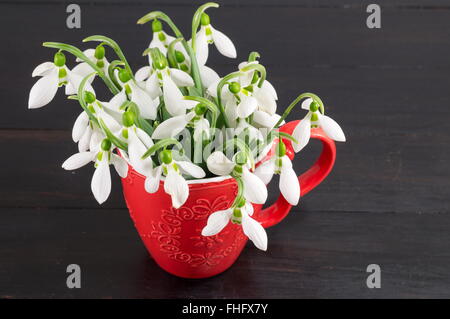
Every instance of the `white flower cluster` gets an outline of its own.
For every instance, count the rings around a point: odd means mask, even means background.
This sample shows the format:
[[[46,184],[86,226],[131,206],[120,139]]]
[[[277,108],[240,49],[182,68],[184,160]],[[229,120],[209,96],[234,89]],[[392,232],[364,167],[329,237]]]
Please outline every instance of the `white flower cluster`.
[[[209,45],[213,44],[222,55],[236,59],[236,48],[229,38],[211,25],[209,16],[203,11],[215,4],[207,4],[199,8],[194,16],[192,40],[186,41],[168,17],[160,12],[152,12],[140,19],[138,23],[152,22],[153,38],[144,54],[148,56],[149,63],[134,74],[116,42],[102,36],[89,37],[86,41],[101,41],[97,47],[83,52],[70,45],[58,43],[44,43],[45,46],[59,49],[52,62],[46,62],[37,66],[32,75],[41,77],[32,88],[29,97],[29,108],[39,108],[49,103],[56,95],[58,87],[65,86],[65,93],[79,102],[84,111],[76,119],[72,132],[73,141],[78,144],[78,152],[67,159],[62,166],[65,170],[74,170],[94,161],[95,169],[90,188],[100,205],[108,198],[111,190],[111,179],[109,167],[111,163],[122,178],[127,176],[129,166],[146,177],[145,188],[148,193],[155,193],[162,183],[165,192],[171,196],[173,207],[178,208],[184,205],[189,195],[188,180],[216,176],[232,176],[239,185],[238,195],[229,209],[212,213],[202,233],[206,237],[218,234],[230,221],[242,225],[243,231],[259,249],[267,250],[267,235],[262,226],[252,217],[254,204],[264,204],[267,199],[267,185],[274,174],[280,174],[279,189],[290,205],[297,205],[300,197],[300,184],[286,151],[285,139],[291,140],[295,151],[300,151],[309,141],[311,127],[321,127],[329,137],[337,141],[345,141],[344,134],[337,123],[324,114],[323,105],[317,96],[308,93],[303,96],[302,108],[309,110],[306,116],[296,127],[292,135],[279,133],[277,129],[283,122],[290,109],[281,116],[277,114],[277,93],[271,83],[266,80],[266,69],[256,60],[260,57],[255,51],[250,54],[248,60],[239,64],[238,70],[222,77],[207,65]],[[91,84],[96,76],[102,78],[114,96],[108,101],[99,101]],[[64,51],[74,54],[80,63],[70,70],[67,66]],[[270,149],[275,139],[279,139],[273,156],[255,168],[255,162],[264,158]],[[105,46],[113,48],[119,59],[109,62],[105,56]],[[161,21],[167,22],[176,36],[169,36],[163,29]],[[200,148],[200,156],[188,156],[191,151],[197,155]]]

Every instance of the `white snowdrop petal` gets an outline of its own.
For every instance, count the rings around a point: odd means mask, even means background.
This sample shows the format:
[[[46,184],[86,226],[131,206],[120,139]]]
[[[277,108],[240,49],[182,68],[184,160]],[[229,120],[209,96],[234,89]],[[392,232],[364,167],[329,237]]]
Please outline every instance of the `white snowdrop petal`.
[[[310,109],[310,105],[312,101],[313,103],[313,99],[312,98],[308,98],[304,100],[301,105],[301,108],[309,111]]]
[[[54,69],[56,68],[53,62],[44,62],[40,64],[33,70],[32,75],[32,77],[40,76],[44,76],[48,74]]]
[[[106,126],[113,134],[117,134],[122,128],[121,124],[120,124],[110,115],[103,110],[96,106],[96,110],[97,118],[102,120]]]
[[[92,132],[90,139],[89,146],[89,150],[92,152],[96,152],[100,151],[100,147],[102,142],[105,137],[105,136],[101,130],[99,129],[94,129]]]
[[[136,72],[134,76],[135,76],[136,81],[144,81],[150,77],[151,69],[151,67],[149,66],[145,66],[143,67],[142,67]]]
[[[140,114],[144,119],[149,119],[154,120],[156,117],[156,113],[157,111],[152,99],[149,94],[137,85],[132,85],[131,90],[132,88],[131,100],[138,106]]]
[[[189,195],[189,189],[188,185],[186,181],[180,174],[173,170],[169,170],[169,172],[166,177],[164,184],[164,188],[165,192],[171,195],[173,207],[177,209],[183,205],[186,201]]]
[[[148,79],[145,86],[146,90],[151,97],[153,99],[154,99],[162,95],[162,93],[159,81],[157,74],[157,72],[154,72]]]
[[[171,78],[175,83],[177,86],[182,87],[189,87],[194,86],[194,82],[191,76],[187,73],[181,70],[173,68],[170,68],[169,70]]]
[[[84,49],[83,54],[90,59],[93,59],[95,56],[95,49],[91,48],[85,50]],[[77,57],[76,60],[76,62],[81,62],[84,60],[81,60],[81,59]]]
[[[257,101],[254,97],[250,96],[242,96],[241,101],[237,107],[237,114],[239,118],[245,118],[249,116],[256,110],[257,106]]]
[[[125,90],[123,90],[117,94],[110,100],[108,104],[108,108],[116,112],[121,112],[121,110],[120,109],[124,102],[127,100]]]
[[[264,111],[271,115],[275,114],[277,108],[277,104],[276,101],[270,92],[261,88],[256,90],[256,91],[253,95],[257,100],[259,109]]]
[[[268,193],[267,188],[263,181],[259,177],[252,173],[245,167],[243,167],[242,177],[244,185],[244,198],[252,203],[259,204],[263,204],[266,202]]]
[[[207,87],[207,93],[211,96],[215,98],[217,98],[217,87],[221,79],[220,78],[218,79],[212,83]]]
[[[220,78],[218,74],[212,69],[206,66],[199,66],[200,75],[203,86],[208,88],[209,86],[215,82],[220,81]]]
[[[82,111],[75,121],[72,131],[72,138],[74,142],[78,142],[89,124],[89,118],[86,112]]]
[[[225,114],[227,117],[227,118],[230,123],[230,125],[235,126],[236,124],[236,120],[238,117],[236,100],[234,98],[227,101],[226,100],[225,107]]]
[[[258,249],[265,251],[267,250],[267,245],[268,241],[267,236],[265,229],[261,225],[261,224],[249,216],[243,213],[242,220],[242,226],[244,234],[253,242]]]
[[[173,116],[184,115],[186,111],[182,93],[173,81],[169,76],[163,75],[163,90],[165,105],[168,112]]]
[[[292,136],[296,139],[298,143],[292,143],[293,148],[295,152],[298,152],[304,148],[308,143],[310,139],[311,129],[310,115],[307,115],[295,128],[292,134]]]
[[[263,83],[262,88],[263,89],[269,92],[275,100],[278,100],[278,96],[276,91],[272,84],[268,81],[266,79]]]
[[[327,135],[327,136],[336,141],[343,142],[347,141],[346,140],[344,133],[338,123],[331,118],[325,115],[323,115],[318,112],[320,125],[321,127]]]
[[[208,120],[204,118],[201,118],[201,119],[195,122],[194,129],[194,140],[197,141],[201,139],[204,133],[206,134],[206,138],[209,138],[210,136],[210,125]]]
[[[205,173],[202,168],[190,162],[186,161],[176,161],[176,164],[179,165],[179,166],[183,172],[195,178],[203,178],[205,177]]]
[[[98,166],[95,170],[91,183],[91,189],[93,193],[96,200],[101,204],[108,198],[111,191],[111,178],[110,174],[109,165],[105,158],[102,161],[98,162]],[[107,154],[103,154],[104,157],[107,157]]]
[[[57,92],[59,79],[57,69],[39,79],[32,87],[29,95],[28,108],[30,109],[39,108],[46,105],[53,99]]]
[[[184,115],[178,115],[180,116],[175,116],[168,119],[161,123],[157,126],[152,134],[152,139],[161,139],[173,137],[180,133],[186,126],[188,122],[187,123],[186,116]]]
[[[111,161],[116,171],[121,178],[126,178],[128,174],[128,164],[125,159],[121,157],[116,154],[111,154]]]
[[[223,175],[227,175],[231,173],[235,165],[235,163],[228,159],[222,152],[218,151],[217,151],[209,155],[209,156],[207,160],[207,166],[210,172],[216,175],[223,176]]]
[[[143,130],[137,127],[135,128],[136,132],[136,133],[139,138],[147,148],[149,148],[153,146],[154,144],[151,137]]]
[[[273,177],[275,168],[275,164],[274,160],[270,159],[260,165],[256,168],[254,174],[260,178],[263,182],[264,184],[268,185]]]
[[[84,62],[75,66],[75,67],[70,71],[79,75],[83,78],[90,74],[94,71],[90,65]],[[91,84],[94,78],[94,77],[90,77],[89,80],[89,81]]]
[[[67,70],[67,78],[68,84],[66,85],[65,92],[66,95],[70,95],[77,94],[78,92],[79,87],[84,77],[80,75],[69,70]],[[84,90],[93,93],[95,93],[89,81],[84,86]],[[94,76],[89,80],[93,81]]]
[[[276,114],[272,115],[272,116],[265,112],[264,111],[256,110],[253,114],[252,123],[256,125],[254,126],[268,128],[273,128],[274,126],[277,122],[280,116]]]
[[[146,146],[142,142],[135,133],[133,129],[129,129],[128,132],[128,153],[130,162],[133,168],[142,175],[147,176],[153,171],[153,164],[150,156],[145,159],[141,158],[147,150]]]
[[[201,236],[212,236],[217,234],[223,230],[226,227],[229,222],[232,213],[231,209],[226,209],[228,210],[221,210],[213,213],[208,217],[207,224],[202,230],[201,234],[203,235]]]
[[[66,170],[74,170],[86,165],[91,162],[94,158],[95,154],[94,154],[90,152],[82,152],[74,154],[67,159],[66,159],[62,165],[62,167]]]
[[[198,32],[196,40],[196,58],[197,56],[198,65],[205,65],[208,58],[209,52],[208,44],[207,39],[205,32],[205,29],[202,27],[200,31]]]
[[[149,48],[158,48],[164,56],[167,52],[167,49],[164,44],[159,38],[159,32],[154,32],[153,34],[153,38],[149,45]]]
[[[299,181],[297,175],[293,169],[292,164],[290,160],[287,156],[282,156],[282,165],[279,183],[279,187],[282,195],[287,200],[289,204],[294,206],[298,204],[300,197],[300,186]]]
[[[91,137],[93,132],[90,126],[89,125],[80,139],[78,143],[78,146],[79,152],[84,152],[88,150],[89,148]]]
[[[233,43],[226,35],[219,31],[211,27],[212,31],[212,37],[215,45],[219,52],[223,55],[230,58],[236,58],[237,54],[236,49]]]
[[[144,186],[146,191],[149,193],[154,193],[158,191],[160,184],[161,177],[162,171],[162,166],[158,166],[158,167],[154,169],[152,173],[146,178]]]

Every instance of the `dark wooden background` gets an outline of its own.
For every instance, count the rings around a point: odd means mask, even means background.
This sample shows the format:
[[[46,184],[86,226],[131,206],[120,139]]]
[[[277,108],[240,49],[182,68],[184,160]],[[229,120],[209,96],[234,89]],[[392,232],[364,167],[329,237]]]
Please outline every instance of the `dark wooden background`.
[[[191,16],[200,1],[79,0],[82,10],[82,29],[69,31],[65,25],[67,2],[58,0],[32,1],[8,1],[0,0],[0,72],[0,298],[34,297],[245,298],[359,297],[368,298],[450,297],[450,201],[449,197],[450,133],[450,1],[405,0],[375,1],[382,6],[382,29],[366,28],[366,6],[373,1],[343,0],[271,0],[221,1],[222,8],[209,10],[213,24],[232,38],[238,48],[238,61],[223,58],[214,50],[209,63],[225,75],[252,50],[258,50],[269,72],[268,78],[278,90],[280,111],[301,92],[311,91],[320,95],[327,105],[327,112],[341,124],[349,142],[337,146],[337,161],[333,172],[323,184],[302,199],[283,223],[268,230],[270,248],[264,253],[249,245],[235,265],[222,275],[207,280],[185,280],[166,274],[150,259],[131,222],[122,197],[119,179],[114,177],[112,194],[108,202],[99,207],[90,192],[91,167],[69,173],[60,168],[61,163],[77,150],[70,137],[71,127],[80,110],[74,101],[66,101],[61,91],[53,103],[40,110],[27,110],[28,92],[35,80],[30,77],[34,66],[52,57],[53,51],[40,46],[43,41],[62,41],[88,48],[80,42],[84,36],[102,34],[116,38],[135,69],[147,62],[140,56],[150,40],[150,26],[136,26],[136,19],[151,10],[164,10],[188,34]],[[82,289],[66,289],[66,266],[73,262],[82,266]],[[382,289],[366,288],[366,266],[379,263],[382,270]],[[321,149],[313,143],[295,159],[298,171],[307,167]],[[292,121],[305,114],[298,110],[291,115]],[[272,200],[278,194],[274,184],[270,189]]]

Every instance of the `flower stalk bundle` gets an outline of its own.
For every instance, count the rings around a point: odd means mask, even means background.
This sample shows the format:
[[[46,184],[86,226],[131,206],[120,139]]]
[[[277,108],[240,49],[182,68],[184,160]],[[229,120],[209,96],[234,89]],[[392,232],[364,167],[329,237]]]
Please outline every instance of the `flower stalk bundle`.
[[[295,99],[282,115],[277,114],[277,92],[267,78],[266,68],[259,62],[260,54],[251,51],[247,60],[239,64],[237,69],[221,78],[207,63],[211,44],[223,55],[235,59],[237,55],[233,42],[224,34],[213,26],[205,10],[219,6],[215,3],[206,3],[198,8],[193,17],[191,39],[187,40],[169,17],[161,11],[152,11],[138,20],[138,24],[151,23],[153,33],[151,42],[143,53],[149,64],[134,72],[118,44],[108,37],[97,35],[86,38],[83,42],[98,42],[96,47],[83,51],[67,43],[45,42],[44,47],[57,49],[52,62],[44,62],[36,67],[32,75],[41,77],[30,90],[29,108],[39,108],[49,103],[55,96],[59,87],[64,86],[69,99],[78,101],[82,109],[74,124],[72,131],[73,141],[78,144],[78,152],[67,159],[61,166],[67,170],[74,170],[93,162],[95,167],[90,188],[100,205],[108,198],[111,190],[110,164],[122,178],[127,176],[129,166],[145,177],[145,191],[155,193],[161,187],[171,196],[173,208],[181,208],[189,196],[189,180],[221,176],[234,177],[238,186],[238,194],[229,209],[211,213],[202,232],[203,237],[217,234],[230,222],[242,225],[243,231],[259,249],[267,250],[267,236],[263,227],[252,217],[254,204],[264,204],[267,199],[267,185],[274,174],[280,175],[279,187],[282,194],[291,205],[297,205],[300,197],[300,184],[286,151],[284,140],[289,140],[297,153],[309,143],[311,127],[321,127],[328,136],[337,141],[345,141],[345,136],[338,124],[324,113],[324,104],[316,94],[303,93]],[[293,108],[300,102],[307,115],[298,124],[291,135],[278,130]],[[98,100],[92,84],[99,77],[113,95],[107,102]],[[76,56],[77,65],[71,69],[66,64],[66,53]],[[275,140],[275,155],[255,167],[270,151]],[[111,60],[106,59],[106,49],[114,51],[116,58]],[[164,23],[170,31],[166,33]]]

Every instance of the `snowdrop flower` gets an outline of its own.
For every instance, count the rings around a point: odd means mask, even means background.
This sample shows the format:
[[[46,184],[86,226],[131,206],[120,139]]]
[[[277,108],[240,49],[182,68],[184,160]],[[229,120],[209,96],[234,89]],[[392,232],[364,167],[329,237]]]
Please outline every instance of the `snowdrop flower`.
[[[154,19],[152,23],[153,38],[152,39],[149,45],[149,48],[157,48],[165,55],[167,54],[167,50],[170,43],[176,39],[163,31],[162,23],[158,20]]]
[[[247,163],[248,161],[245,155],[241,152],[237,153],[234,157],[232,161],[227,158],[223,152],[215,151],[207,158],[207,166],[210,172],[216,175],[223,176],[231,174],[234,177],[242,178],[244,186],[243,194],[246,200],[256,204],[263,204],[267,199],[267,195],[268,195],[266,186],[261,179],[250,171]]]
[[[244,71],[245,67],[254,64],[259,64],[258,60],[251,62],[243,62],[239,64],[239,69],[242,74],[239,78],[239,82],[242,87],[246,87],[252,92],[252,96],[257,100],[258,110],[264,111],[270,115],[274,115],[276,111],[278,97],[276,91],[272,85],[269,81],[265,80],[260,88],[257,84],[259,81],[258,73],[253,69],[248,71]]]
[[[69,95],[71,94],[75,94],[83,78],[79,75],[69,70],[65,65],[66,60],[65,55],[61,52],[57,52],[54,57],[54,62],[45,62],[37,66],[34,70],[32,74],[33,77],[38,76],[42,76],[33,86],[30,92],[28,106],[30,109],[39,108],[48,104],[55,97],[58,87],[65,85],[65,93]],[[94,92],[90,84],[86,84],[86,91]]]
[[[221,54],[227,57],[232,58],[236,58],[237,55],[235,47],[232,41],[225,35],[221,32],[217,30],[210,24],[210,20],[209,16],[204,12],[201,17],[201,25],[200,30],[197,34],[196,43],[196,54],[199,65],[205,65],[208,58],[209,52],[208,45],[213,43]]]
[[[210,134],[210,125],[208,120],[204,117],[207,107],[200,103],[195,106],[194,110],[191,111],[184,115],[180,115],[172,117],[166,120],[157,126],[152,135],[152,139],[163,139],[167,138],[174,137],[184,130],[188,125],[193,126],[194,130],[194,140],[198,141],[198,140],[202,138],[204,132],[206,134],[206,138],[209,138]]]
[[[94,63],[108,75],[108,71],[109,63],[105,56],[105,50],[102,44],[93,49],[86,49],[83,53],[86,57]],[[72,69],[72,73],[73,72],[79,75],[83,78],[95,71],[88,63],[82,61],[81,59],[77,58],[75,62],[81,62]],[[91,84],[94,78],[93,77],[88,80]]]
[[[180,207],[185,203],[189,195],[189,187],[182,175],[183,173],[191,176],[195,178],[202,178],[206,175],[202,168],[190,162],[174,160],[170,150],[164,150],[160,153],[161,165],[155,168],[151,176],[145,180],[145,188],[147,192],[152,193],[158,191],[162,175],[165,174],[164,191],[171,196],[173,207],[178,209]]]
[[[144,119],[148,119],[155,120],[156,116],[158,102],[156,101],[142,88],[132,79],[130,74],[126,69],[121,69],[118,74],[120,80],[123,84],[123,89],[116,95],[111,99],[108,105],[109,108],[114,111],[120,113],[120,109],[123,103],[127,101],[127,95],[130,99],[130,100],[136,104],[139,110],[140,114]]]
[[[276,154],[256,168],[255,173],[265,184],[268,184],[271,180],[274,174],[280,174],[279,185],[280,191],[289,204],[294,206],[298,204],[300,197],[300,184],[297,176],[292,166],[292,162],[286,154],[286,146],[281,140],[277,145]]]
[[[294,152],[298,152],[302,149],[308,144],[310,137],[310,131],[311,127],[321,127],[328,137],[336,141],[345,142],[346,138],[341,128],[334,120],[327,116],[322,114],[319,110],[319,104],[311,99],[313,98],[309,98],[302,102],[301,107],[309,111],[305,118],[299,122],[299,123],[295,128],[292,135],[299,143],[293,143]]]
[[[244,200],[240,202],[237,206],[228,209],[215,212],[210,215],[208,219],[207,224],[202,231],[202,236],[212,236],[217,234],[223,230],[228,224],[230,220],[236,224],[241,224],[244,234],[254,243],[256,247],[264,251],[267,251],[267,235],[265,230],[261,225],[261,224],[252,218],[253,212],[253,206]]]
[[[91,189],[97,201],[101,204],[108,198],[111,191],[111,179],[109,165],[112,164],[115,168],[118,174],[123,178],[127,177],[128,169],[128,165],[125,160],[111,151],[111,143],[108,139],[104,139],[101,143],[98,152],[83,152],[77,153],[68,158],[62,165],[63,168],[67,170],[74,170],[86,165],[94,160],[95,164],[95,171],[92,178],[91,185]]]

